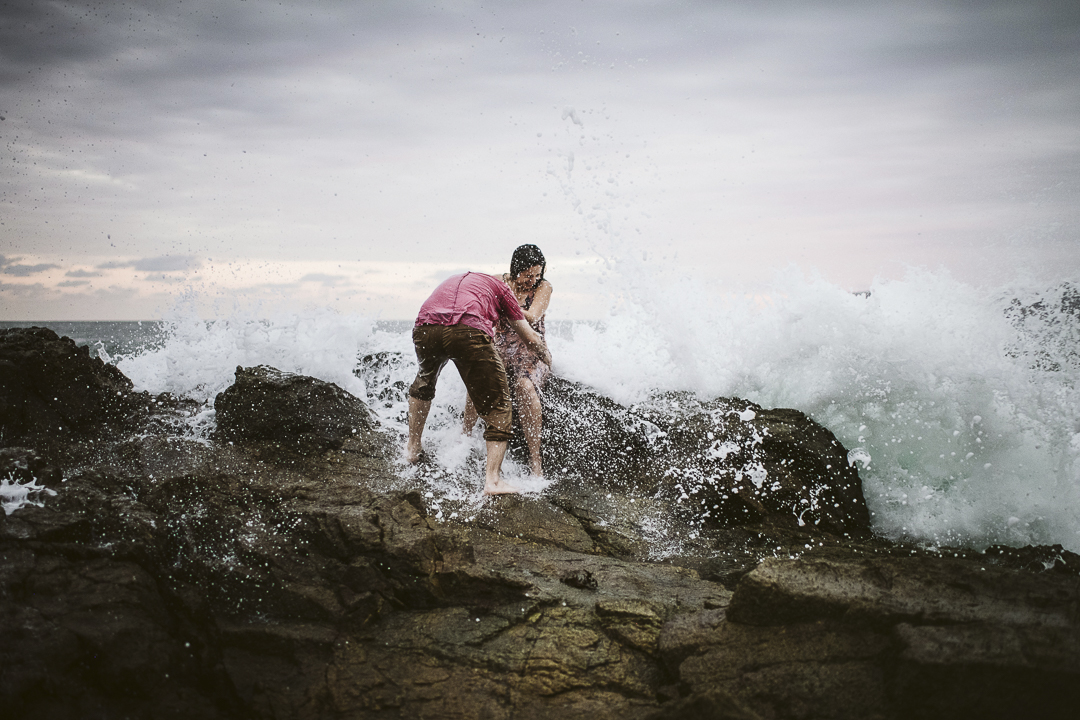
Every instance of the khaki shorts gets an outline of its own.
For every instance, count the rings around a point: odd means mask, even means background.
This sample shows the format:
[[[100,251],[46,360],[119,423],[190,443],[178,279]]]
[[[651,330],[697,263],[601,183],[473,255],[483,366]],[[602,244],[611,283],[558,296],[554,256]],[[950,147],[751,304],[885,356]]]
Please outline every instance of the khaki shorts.
[[[486,420],[485,441],[508,441],[512,434],[512,408],[506,373],[502,360],[494,347],[493,338],[482,331],[464,324],[450,326],[422,325],[413,328],[413,339],[419,366],[418,373],[409,390],[409,396],[425,401],[434,399],[438,376],[448,360],[452,360],[457,368],[477,411]]]

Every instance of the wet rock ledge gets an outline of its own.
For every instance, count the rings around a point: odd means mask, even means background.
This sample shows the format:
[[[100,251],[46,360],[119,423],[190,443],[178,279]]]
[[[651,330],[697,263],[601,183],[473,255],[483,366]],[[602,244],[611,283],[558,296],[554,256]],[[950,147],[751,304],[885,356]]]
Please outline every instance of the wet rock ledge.
[[[736,399],[665,398],[647,407],[625,408],[561,380],[547,399],[555,432],[579,432],[580,455],[552,450],[563,478],[542,496],[498,498],[456,519],[394,467],[394,445],[361,402],[329,384],[264,368],[239,368],[235,385],[220,398],[217,438],[191,436],[182,420],[195,406],[185,399],[134,393],[123,375],[45,329],[0,331],[0,479],[47,488],[34,496],[43,503],[0,515],[0,712],[2,718],[635,718],[1073,718],[1080,703],[1080,556],[1055,548],[927,551],[886,542],[870,534],[857,476],[832,434],[795,411],[767,410]],[[648,518],[656,516],[696,537],[682,557],[651,561]],[[368,358],[367,372],[394,358]],[[573,425],[586,415],[587,436]]]

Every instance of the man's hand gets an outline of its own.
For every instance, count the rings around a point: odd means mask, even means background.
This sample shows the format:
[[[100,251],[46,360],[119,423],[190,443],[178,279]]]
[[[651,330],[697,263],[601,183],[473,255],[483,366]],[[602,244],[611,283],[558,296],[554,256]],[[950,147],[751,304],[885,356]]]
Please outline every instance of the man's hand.
[[[511,322],[511,326],[531,350],[546,364],[550,367],[552,363],[552,358],[542,338],[533,329],[525,319]]]

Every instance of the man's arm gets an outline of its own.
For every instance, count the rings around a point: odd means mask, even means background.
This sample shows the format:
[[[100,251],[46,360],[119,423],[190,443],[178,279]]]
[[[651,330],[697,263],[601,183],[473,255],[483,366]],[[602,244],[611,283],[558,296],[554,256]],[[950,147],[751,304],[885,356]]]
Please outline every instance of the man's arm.
[[[549,366],[552,364],[551,356],[543,340],[535,330],[529,325],[528,321],[523,319],[510,322],[511,327],[534,353]]]

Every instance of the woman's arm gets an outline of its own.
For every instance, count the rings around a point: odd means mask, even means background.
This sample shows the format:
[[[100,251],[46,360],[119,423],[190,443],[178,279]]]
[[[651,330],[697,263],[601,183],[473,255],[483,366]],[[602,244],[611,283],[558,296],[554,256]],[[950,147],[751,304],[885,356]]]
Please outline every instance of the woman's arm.
[[[547,280],[543,280],[540,285],[536,290],[530,308],[523,311],[526,320],[530,323],[534,323],[544,315],[549,304],[552,292],[552,286]]]

